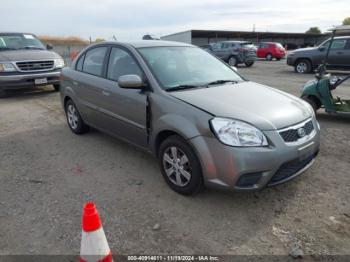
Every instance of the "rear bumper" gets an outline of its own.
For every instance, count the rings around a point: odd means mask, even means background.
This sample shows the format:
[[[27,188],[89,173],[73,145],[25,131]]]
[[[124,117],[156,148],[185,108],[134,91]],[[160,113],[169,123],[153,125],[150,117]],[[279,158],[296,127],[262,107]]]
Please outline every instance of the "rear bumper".
[[[17,89],[42,85],[53,84],[57,84],[60,82],[61,70],[57,70],[53,71],[36,73],[24,73],[0,75],[0,89]],[[45,78],[47,79],[47,83],[43,84],[35,84],[35,79],[39,79],[41,78]]]
[[[286,58],[285,57],[286,55],[282,53],[280,54],[275,54],[275,58],[280,59]]]

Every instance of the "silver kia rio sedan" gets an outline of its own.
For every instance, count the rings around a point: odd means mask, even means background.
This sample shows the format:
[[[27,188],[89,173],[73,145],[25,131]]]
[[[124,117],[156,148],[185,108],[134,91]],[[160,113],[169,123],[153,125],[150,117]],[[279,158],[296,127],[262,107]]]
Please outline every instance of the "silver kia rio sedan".
[[[91,45],[81,52],[71,67],[64,69],[61,90],[62,103],[65,110],[69,127],[76,134],[82,134],[92,127],[124,140],[154,154],[158,159],[161,172],[168,185],[177,192],[183,194],[192,194],[198,192],[204,186],[218,187],[235,190],[256,190],[285,182],[301,174],[311,166],[319,150],[320,138],[320,130],[312,108],[301,99],[270,87],[246,80],[233,69],[206,51],[191,45],[181,43],[149,40],[139,42],[129,43],[107,42]]]

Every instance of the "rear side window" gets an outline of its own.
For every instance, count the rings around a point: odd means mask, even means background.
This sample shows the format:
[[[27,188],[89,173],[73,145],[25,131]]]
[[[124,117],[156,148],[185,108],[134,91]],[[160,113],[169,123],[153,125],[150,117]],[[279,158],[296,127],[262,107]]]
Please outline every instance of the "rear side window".
[[[344,39],[340,40],[341,39],[337,40],[334,40],[334,43],[333,41],[331,49],[344,49],[347,41]]]
[[[347,41],[346,39],[334,39],[331,47],[332,50],[343,49],[344,49]],[[325,48],[329,48],[328,47],[330,43],[330,41],[326,41],[328,42],[325,42],[321,45],[324,46]]]
[[[346,49],[348,49],[349,51],[350,47],[350,39],[347,40],[347,44],[345,48]]]
[[[76,70],[81,71],[83,70],[83,63],[85,58],[85,54],[81,56],[78,61],[76,66]]]
[[[86,52],[84,61],[82,71],[90,74],[98,76],[102,76],[103,64],[107,48],[108,47],[98,47],[90,50]]]
[[[117,81],[120,76],[133,74],[131,75],[137,75],[141,77],[139,78],[143,78],[142,76],[142,72],[139,66],[133,57],[126,51],[120,48],[113,47],[111,52],[110,57],[108,64],[107,78],[112,80]]]

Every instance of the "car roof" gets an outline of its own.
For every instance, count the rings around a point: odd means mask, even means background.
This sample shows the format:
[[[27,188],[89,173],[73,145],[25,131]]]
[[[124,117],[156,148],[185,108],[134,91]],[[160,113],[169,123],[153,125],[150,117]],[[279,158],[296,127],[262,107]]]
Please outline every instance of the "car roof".
[[[131,46],[135,48],[154,47],[195,47],[192,45],[180,42],[171,41],[155,40],[141,40],[139,41],[123,42],[111,41],[103,42],[99,44],[116,44],[127,45]]]
[[[334,39],[349,39],[350,37],[350,36],[337,36],[339,37],[334,37]]]
[[[36,35],[32,33],[20,32],[1,32],[0,30],[0,35],[4,34],[5,35],[21,35],[25,34],[26,35]]]
[[[248,43],[246,42],[251,43],[251,41],[246,41],[232,40],[229,40],[225,41],[220,41],[220,43]]]

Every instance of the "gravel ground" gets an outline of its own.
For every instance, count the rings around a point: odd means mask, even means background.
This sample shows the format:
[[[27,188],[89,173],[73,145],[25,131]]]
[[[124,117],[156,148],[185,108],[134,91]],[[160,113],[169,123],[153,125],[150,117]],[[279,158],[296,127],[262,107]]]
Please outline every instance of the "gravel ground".
[[[185,197],[172,192],[163,180],[153,157],[125,143],[94,130],[84,136],[76,136],[67,128],[58,95],[48,86],[28,93],[18,92],[0,102],[0,254],[79,254],[80,244],[82,206],[88,200],[95,201],[101,216],[109,244],[114,254],[182,254],[285,255],[292,254],[317,255],[325,254],[340,255],[350,255],[350,149],[350,117],[330,116],[321,111],[318,116],[322,131],[321,151],[313,167],[301,176],[286,184],[264,190],[258,193],[237,193],[207,190],[194,197]],[[300,94],[300,87],[313,75],[297,75],[283,62],[271,62],[259,61],[251,68],[239,68],[239,72],[249,79],[275,87],[296,95]],[[350,97],[350,90],[348,85],[336,91],[339,95]]]

